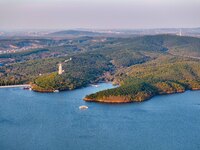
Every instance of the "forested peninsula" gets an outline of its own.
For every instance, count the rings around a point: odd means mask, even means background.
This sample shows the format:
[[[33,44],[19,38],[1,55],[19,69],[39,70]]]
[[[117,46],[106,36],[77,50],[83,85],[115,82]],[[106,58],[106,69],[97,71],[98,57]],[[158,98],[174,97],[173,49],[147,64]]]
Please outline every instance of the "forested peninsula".
[[[158,95],[178,93],[181,93],[187,90],[200,90],[200,61],[188,59],[189,58],[179,58],[171,56],[163,56],[149,63],[129,67],[124,70],[117,73],[115,77],[116,82],[120,84],[120,87],[114,88],[115,89],[110,89],[86,96],[84,99],[86,101],[90,101],[110,103],[120,103],[135,102],[139,102],[147,100],[154,96]]]

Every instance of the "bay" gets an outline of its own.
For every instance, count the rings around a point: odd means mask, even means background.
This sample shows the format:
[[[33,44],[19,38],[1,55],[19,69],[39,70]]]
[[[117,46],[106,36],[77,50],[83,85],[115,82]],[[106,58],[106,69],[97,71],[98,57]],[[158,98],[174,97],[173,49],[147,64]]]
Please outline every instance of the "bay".
[[[3,150],[86,150],[131,150],[135,149],[142,150],[200,150],[200,141],[200,91],[190,91],[180,94],[157,96],[147,101],[140,103],[116,104],[88,103],[82,100],[85,95],[109,88],[115,88],[109,83],[103,83],[96,87],[90,86],[76,90],[57,93],[38,93],[31,91],[18,88],[0,89],[0,149]],[[80,110],[79,106],[86,105],[90,108],[86,110]]]

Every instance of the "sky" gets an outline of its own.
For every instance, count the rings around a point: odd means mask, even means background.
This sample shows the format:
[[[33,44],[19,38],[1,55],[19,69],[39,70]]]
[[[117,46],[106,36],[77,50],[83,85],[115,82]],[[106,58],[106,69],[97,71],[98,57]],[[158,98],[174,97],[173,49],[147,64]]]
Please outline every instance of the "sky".
[[[70,29],[79,28],[102,29],[126,29],[161,28],[185,28],[200,27],[200,0],[0,0],[0,29],[10,30],[19,29]]]

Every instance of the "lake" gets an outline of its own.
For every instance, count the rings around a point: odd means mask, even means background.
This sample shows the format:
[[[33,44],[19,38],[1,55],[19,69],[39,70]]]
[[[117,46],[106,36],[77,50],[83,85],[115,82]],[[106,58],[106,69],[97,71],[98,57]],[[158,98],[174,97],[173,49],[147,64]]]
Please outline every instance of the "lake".
[[[85,95],[104,89],[113,88],[112,84],[103,83],[96,87],[88,87],[76,90],[57,93],[49,93],[44,94],[18,88],[0,89],[0,149],[3,150],[124,150],[196,150],[200,150],[200,91],[189,91],[182,94],[159,96],[155,97],[148,101],[142,103],[114,104],[89,103],[82,100]],[[79,105],[86,105],[90,108],[86,110],[79,110]]]

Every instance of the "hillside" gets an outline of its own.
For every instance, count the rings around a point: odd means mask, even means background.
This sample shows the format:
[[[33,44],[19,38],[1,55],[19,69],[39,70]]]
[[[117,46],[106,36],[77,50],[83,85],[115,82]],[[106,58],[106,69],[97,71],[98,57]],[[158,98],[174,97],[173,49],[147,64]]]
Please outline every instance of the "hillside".
[[[126,69],[120,70],[115,76],[115,82],[119,83],[120,87],[103,91],[93,94],[86,96],[84,100],[88,101],[106,102],[110,103],[118,103],[138,101],[143,101],[149,99],[153,96],[163,94],[167,94],[183,92],[186,90],[195,90],[200,89],[200,61],[198,60],[186,58],[180,58],[172,56],[162,56],[154,60],[144,64],[132,66]]]
[[[198,60],[190,58],[198,57],[200,53],[200,38],[187,37],[183,37],[172,35],[155,35],[153,36],[142,36],[125,38],[107,37],[81,37],[69,40],[70,39],[53,40],[45,46],[45,49],[36,49],[13,53],[13,54],[0,54],[0,60],[8,60],[13,62],[0,67],[0,85],[20,84],[32,82],[36,84],[44,90],[48,90],[45,79],[48,79],[51,74],[57,72],[58,66],[57,68],[58,63],[63,62],[71,57],[72,61],[63,64],[63,68],[65,72],[62,76],[65,87],[51,86],[51,88],[56,89],[64,90],[78,88],[103,79],[121,83],[122,87],[126,86],[128,82],[124,82],[130,77],[132,81],[143,82],[145,79],[145,87],[153,87],[152,83],[159,79],[154,79],[157,75],[164,76],[162,80],[173,80],[168,78],[161,72],[166,72],[170,77],[174,77],[174,81],[180,79],[175,77],[176,74],[168,70],[164,70],[168,67],[175,68],[183,63],[189,63],[189,68],[193,68],[193,65],[188,62],[198,63]],[[154,72],[152,65],[163,70],[154,75],[152,74],[148,75],[145,71],[149,69],[149,73]],[[138,78],[132,70],[135,69],[140,69],[142,72]],[[45,83],[37,82],[37,79],[41,81],[44,79]],[[184,89],[189,89],[189,84],[185,87],[183,85]],[[158,93],[158,90],[153,90],[152,93]],[[139,89],[144,87],[139,85]],[[170,62],[174,59],[173,63]],[[108,75],[104,75],[105,72]],[[183,70],[187,74],[192,72],[187,73]]]
[[[17,63],[7,66],[0,67],[1,77],[0,81],[1,85],[8,85],[13,84],[34,82],[38,80],[42,81],[41,77],[48,78],[49,74],[56,72],[57,72],[58,68],[57,64],[60,62],[63,62],[63,68],[65,71],[62,76],[66,85],[65,89],[72,89],[84,86],[97,80],[104,72],[109,71],[112,69],[112,65],[104,56],[100,55],[87,54],[83,54],[81,55],[77,55],[71,56],[72,60],[66,63],[64,63],[69,57],[60,58],[52,59],[54,58],[47,59],[35,60],[21,63]],[[44,85],[40,82],[39,86],[43,87],[46,91],[48,88],[48,86],[46,86],[46,90]]]

